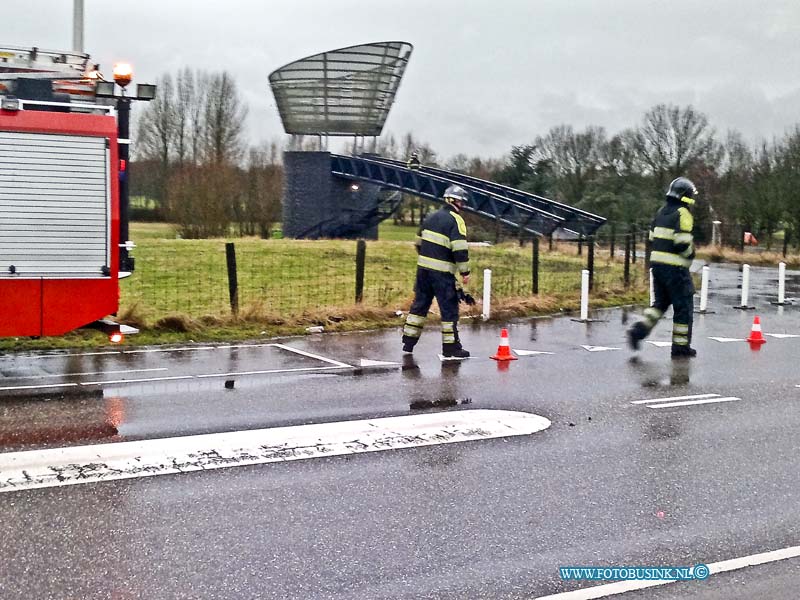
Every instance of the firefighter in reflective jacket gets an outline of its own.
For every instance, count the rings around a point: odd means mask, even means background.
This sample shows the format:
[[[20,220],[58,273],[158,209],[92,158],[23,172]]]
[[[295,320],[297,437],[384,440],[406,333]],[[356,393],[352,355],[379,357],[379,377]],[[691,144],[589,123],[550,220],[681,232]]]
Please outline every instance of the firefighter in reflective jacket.
[[[459,213],[468,200],[468,193],[460,186],[452,185],[445,190],[443,197],[446,206],[426,218],[420,228],[416,241],[418,256],[414,299],[403,329],[403,352],[412,352],[421,334],[433,299],[437,299],[442,321],[442,356],[453,358],[468,358],[470,353],[462,348],[457,328],[459,312],[459,302],[456,285],[456,274],[460,275],[464,284],[468,284],[470,272],[465,222]]]
[[[411,155],[407,162],[407,168],[411,170],[419,170],[421,166],[421,162],[419,156],[419,152],[413,151]]]
[[[638,349],[641,340],[648,335],[671,304],[674,312],[671,356],[675,358],[696,356],[696,351],[691,347],[694,287],[689,269],[695,254],[692,231],[694,223],[690,208],[695,202],[697,191],[693,183],[688,178],[680,177],[672,181],[666,195],[666,202],[654,218],[649,236],[651,243],[651,261],[655,302],[644,313],[644,319],[634,324],[628,331],[628,339],[632,349]]]

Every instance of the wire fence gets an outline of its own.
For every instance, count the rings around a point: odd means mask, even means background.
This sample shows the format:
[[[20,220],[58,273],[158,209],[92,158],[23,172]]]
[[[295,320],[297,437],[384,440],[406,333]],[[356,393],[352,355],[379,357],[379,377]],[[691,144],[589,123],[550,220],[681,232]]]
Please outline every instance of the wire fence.
[[[362,305],[397,308],[407,307],[412,298],[416,266],[416,254],[413,244],[408,242],[370,242],[346,240],[269,240],[243,239],[232,244],[219,240],[144,240],[136,250],[136,272],[121,282],[121,310],[133,311],[149,324],[175,314],[196,318],[212,315],[223,316],[235,313],[290,316],[306,314],[325,308]],[[511,298],[579,293],[582,270],[588,268],[592,271],[593,293],[621,289],[645,278],[644,248],[640,237],[636,243],[636,263],[633,258],[633,235],[627,235],[613,245],[601,240],[578,240],[554,242],[551,248],[547,241],[532,244],[470,245],[472,280],[469,287],[477,298],[482,291],[484,269],[491,269],[493,301]]]

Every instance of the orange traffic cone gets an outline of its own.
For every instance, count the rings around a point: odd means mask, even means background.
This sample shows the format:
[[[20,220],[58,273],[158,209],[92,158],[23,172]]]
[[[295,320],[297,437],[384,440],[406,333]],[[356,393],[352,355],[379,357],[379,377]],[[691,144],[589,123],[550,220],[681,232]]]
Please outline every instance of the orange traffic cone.
[[[510,349],[507,329],[503,328],[501,331],[501,339],[496,354],[490,358],[500,361],[504,361],[517,360],[517,357],[512,354]]]
[[[746,339],[750,344],[762,344],[766,342],[766,339],[763,337],[760,320],[759,316],[755,316],[753,324],[751,330],[750,337]]]

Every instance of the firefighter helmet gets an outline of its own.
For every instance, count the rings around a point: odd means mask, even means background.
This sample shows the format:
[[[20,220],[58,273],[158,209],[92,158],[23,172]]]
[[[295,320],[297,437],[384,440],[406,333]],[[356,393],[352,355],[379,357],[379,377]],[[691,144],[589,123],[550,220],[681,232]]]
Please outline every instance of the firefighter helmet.
[[[667,197],[690,205],[694,204],[695,197],[697,194],[697,190],[692,181],[684,177],[678,177],[671,182],[666,195]]]
[[[458,185],[451,185],[444,192],[443,196],[444,202],[453,207],[458,211],[468,202],[469,197],[468,192]]]

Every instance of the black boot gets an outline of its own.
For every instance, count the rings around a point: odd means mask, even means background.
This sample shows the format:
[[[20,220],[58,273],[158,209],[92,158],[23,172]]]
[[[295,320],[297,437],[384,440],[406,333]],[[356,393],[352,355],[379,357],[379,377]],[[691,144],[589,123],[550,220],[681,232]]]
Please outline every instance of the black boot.
[[[634,350],[639,350],[641,340],[645,338],[649,332],[647,326],[641,321],[640,321],[633,324],[626,332],[629,346]]]
[[[470,353],[461,347],[460,343],[456,343],[454,344],[443,344],[442,351],[442,355],[446,358],[455,358],[462,359],[470,357]]]
[[[680,345],[673,345],[671,351],[671,358],[691,358],[696,356],[697,354],[696,350],[688,346]]]

